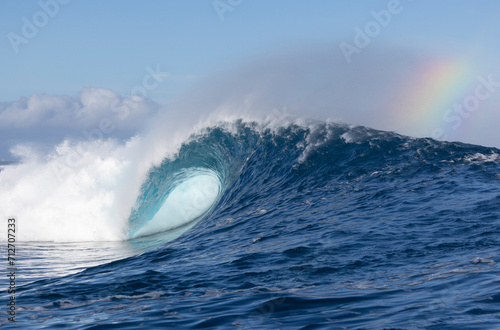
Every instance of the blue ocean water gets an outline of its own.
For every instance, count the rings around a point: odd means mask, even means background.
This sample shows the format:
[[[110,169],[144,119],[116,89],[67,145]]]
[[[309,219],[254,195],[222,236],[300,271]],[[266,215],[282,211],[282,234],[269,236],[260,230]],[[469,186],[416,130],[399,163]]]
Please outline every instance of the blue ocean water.
[[[6,313],[0,320],[1,327],[90,329],[183,328],[260,329],[500,329],[500,272],[498,267],[500,246],[500,153],[498,149],[472,145],[406,137],[394,133],[325,122],[302,126],[294,124],[270,130],[256,123],[237,122],[207,128],[184,143],[177,154],[151,169],[129,218],[129,240],[121,242],[90,242],[68,243],[34,242],[18,243],[19,262],[16,324],[8,323]],[[140,235],[141,229],[158,218],[157,214],[166,214],[179,220],[175,226],[151,225],[156,234],[149,236]],[[206,192],[206,186],[179,188],[181,184],[201,175],[210,175],[219,181]],[[6,310],[6,278],[1,278],[2,304]],[[180,205],[183,196],[195,200],[193,205]],[[214,198],[206,204],[207,194]]]

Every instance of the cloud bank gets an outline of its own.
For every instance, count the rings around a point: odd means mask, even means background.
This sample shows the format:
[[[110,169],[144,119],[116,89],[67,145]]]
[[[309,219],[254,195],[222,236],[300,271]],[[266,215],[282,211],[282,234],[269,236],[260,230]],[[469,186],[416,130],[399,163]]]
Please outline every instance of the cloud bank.
[[[127,138],[140,131],[159,110],[160,106],[148,98],[137,96],[123,97],[109,89],[99,88],[85,88],[77,96],[37,95],[22,98],[13,102],[0,102],[0,160],[9,158],[9,148],[17,144],[44,145],[48,148],[68,137],[76,140],[98,138]]]
[[[78,96],[34,95],[22,98],[17,101],[0,103],[0,128],[50,127],[59,127],[81,129],[98,125],[103,118],[109,118],[118,130],[132,130],[136,128],[158,110],[158,105],[149,99],[137,96],[122,97],[109,89],[99,88],[85,88]]]

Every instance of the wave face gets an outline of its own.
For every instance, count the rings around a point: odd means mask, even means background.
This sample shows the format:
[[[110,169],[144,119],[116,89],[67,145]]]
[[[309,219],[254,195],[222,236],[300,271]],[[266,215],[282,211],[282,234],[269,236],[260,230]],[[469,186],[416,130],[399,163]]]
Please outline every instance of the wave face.
[[[151,328],[219,327],[224,328],[393,328],[412,329],[493,328],[497,326],[500,307],[498,258],[500,241],[499,149],[410,138],[388,132],[324,122],[307,125],[294,124],[272,129],[260,124],[239,121],[206,128],[186,141],[177,153],[149,171],[128,220],[128,234],[132,239],[122,244],[147,246],[141,254],[131,253],[126,258],[87,267],[76,273],[53,279],[53,272],[41,278],[26,278],[18,295],[23,307],[22,314],[26,327],[65,327],[77,321],[83,328],[92,326],[132,328],[142,325]],[[24,274],[35,268],[36,249],[26,244]],[[63,250],[60,245],[47,243],[42,249],[54,251]],[[85,244],[79,248],[85,253]]]
[[[155,234],[170,229],[180,227],[198,219],[210,210],[220,197],[221,192],[227,188],[238,174],[237,166],[241,166],[243,150],[249,147],[249,142],[239,134],[233,135],[224,131],[222,127],[207,129],[189,139],[171,159],[167,158],[159,165],[150,170],[129,219],[129,237],[137,237]]]

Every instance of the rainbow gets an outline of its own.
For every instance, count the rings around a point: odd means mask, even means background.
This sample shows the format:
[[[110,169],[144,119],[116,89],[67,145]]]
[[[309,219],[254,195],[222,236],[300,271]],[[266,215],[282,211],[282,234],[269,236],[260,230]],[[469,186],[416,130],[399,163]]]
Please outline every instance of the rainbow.
[[[470,62],[463,59],[446,60],[442,59],[434,59],[424,63],[416,69],[413,77],[409,77],[403,86],[402,91],[390,105],[390,109],[396,127],[401,127],[403,131],[413,133],[417,136],[425,136],[432,137],[436,129],[446,132],[451,130],[450,124],[443,119],[447,110],[463,100],[477,84],[477,71],[473,70]]]

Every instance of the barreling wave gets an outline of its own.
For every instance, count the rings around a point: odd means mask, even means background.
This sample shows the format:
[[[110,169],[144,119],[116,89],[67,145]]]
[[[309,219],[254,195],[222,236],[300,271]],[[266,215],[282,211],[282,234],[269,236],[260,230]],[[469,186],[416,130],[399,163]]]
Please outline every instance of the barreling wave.
[[[187,139],[174,154],[165,157],[159,165],[150,168],[131,204],[123,203],[122,195],[132,189],[127,183],[136,172],[130,170],[132,153],[130,149],[141,149],[140,141],[134,140],[123,146],[110,141],[94,141],[85,143],[87,152],[81,157],[78,167],[66,172],[58,171],[71,149],[68,141],[57,147],[57,153],[44,160],[39,157],[30,157],[21,164],[8,165],[0,175],[0,196],[7,216],[18,216],[21,224],[21,239],[34,241],[43,240],[63,241],[126,240],[160,233],[198,222],[209,214],[231,207],[236,214],[253,200],[241,200],[241,195],[251,192],[260,198],[268,195],[268,201],[276,201],[263,209],[276,208],[281,202],[275,199],[285,192],[313,189],[326,180],[355,185],[364,182],[367,186],[363,189],[371,189],[403,177],[413,184],[414,176],[424,170],[439,173],[461,170],[465,171],[499,162],[498,150],[459,143],[440,142],[430,139],[417,139],[363,127],[351,127],[343,124],[323,122],[295,123],[277,127],[259,123],[238,121],[203,128]]]
[[[146,235],[175,228],[199,219],[216,208],[222,209],[228,206],[239,208],[244,201],[237,199],[245,191],[253,191],[257,194],[263,194],[268,190],[270,199],[286,190],[314,189],[315,184],[332,175],[338,176],[338,180],[343,182],[366,180],[373,181],[376,176],[390,181],[405,175],[409,181],[424,167],[438,172],[445,171],[445,164],[468,165],[476,162],[483,164],[498,163],[498,153],[493,149],[456,143],[446,143],[428,139],[414,139],[389,132],[379,131],[363,127],[353,127],[336,123],[312,123],[308,125],[293,124],[273,129],[261,124],[239,121],[206,128],[186,141],[172,159],[165,159],[162,164],[150,170],[129,220],[131,237],[142,236],[141,229],[152,222],[159,222],[155,227],[150,225]],[[172,194],[180,184],[208,175],[214,180],[196,182],[190,185],[194,195],[186,194],[187,198],[181,202],[169,203]]]

